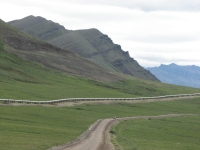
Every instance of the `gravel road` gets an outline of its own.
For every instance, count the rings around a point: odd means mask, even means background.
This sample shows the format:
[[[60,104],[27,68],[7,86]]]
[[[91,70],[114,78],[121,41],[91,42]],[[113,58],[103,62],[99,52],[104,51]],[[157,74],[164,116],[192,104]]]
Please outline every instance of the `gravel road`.
[[[116,124],[121,120],[137,119],[144,118],[142,119],[155,118],[174,117],[184,116],[189,115],[196,115],[194,114],[165,114],[167,115],[149,116],[142,116],[128,117],[113,119],[107,119],[99,120],[92,125],[91,127],[76,140],[75,141],[62,146],[52,148],[52,149],[49,150],[116,150],[110,141],[110,137],[109,132],[111,127]]]

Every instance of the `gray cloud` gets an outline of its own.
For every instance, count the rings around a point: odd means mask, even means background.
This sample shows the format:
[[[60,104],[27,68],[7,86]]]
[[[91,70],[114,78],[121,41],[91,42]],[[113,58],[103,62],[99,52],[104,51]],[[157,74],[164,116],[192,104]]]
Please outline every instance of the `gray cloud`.
[[[144,11],[158,11],[162,10],[171,11],[200,11],[200,1],[198,0],[150,0],[112,0],[114,1],[104,0],[67,0],[74,3],[80,3],[84,5],[93,4],[110,5],[119,7],[123,7],[131,9],[140,9]],[[63,1],[65,0],[60,0]]]
[[[174,62],[175,63],[192,65],[193,64],[200,66],[200,62],[198,56],[200,56],[200,20],[199,22],[200,14],[199,10],[200,4],[200,0],[155,0],[151,1],[147,0],[117,0],[113,1],[103,0],[59,0],[55,1],[51,0],[28,0],[1,0],[1,10],[0,8],[1,19],[8,21],[20,19],[29,15],[41,16],[65,26],[65,28],[74,30],[79,29],[96,28],[110,37],[116,44],[120,44],[123,50],[128,51],[132,57],[138,61],[144,67],[156,65],[170,63]],[[14,11],[16,13],[4,13],[9,9]]]

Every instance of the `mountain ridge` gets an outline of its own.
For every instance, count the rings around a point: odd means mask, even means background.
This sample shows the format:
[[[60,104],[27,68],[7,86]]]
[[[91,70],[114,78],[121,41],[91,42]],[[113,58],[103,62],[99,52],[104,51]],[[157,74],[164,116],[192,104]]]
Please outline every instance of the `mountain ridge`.
[[[162,64],[158,67],[153,67],[145,68],[148,70],[156,76],[161,82],[173,84],[187,86],[193,87],[200,88],[200,67],[198,66],[193,65],[181,66],[174,63],[167,65]]]
[[[106,69],[120,73],[122,73],[144,79],[148,80],[159,81],[158,79],[147,70],[140,66],[137,61],[130,57],[128,52],[123,51],[120,45],[114,44],[112,40],[106,35],[102,33],[97,29],[94,28],[90,29],[77,30],[71,31],[73,30],[67,30],[62,26],[52,21],[46,20],[45,18],[39,17],[29,16],[22,19],[9,22],[9,24],[21,30],[38,38],[63,49],[68,49],[74,52],[90,61],[97,64]],[[52,30],[56,28],[58,30]],[[27,28],[27,24],[29,25]]]

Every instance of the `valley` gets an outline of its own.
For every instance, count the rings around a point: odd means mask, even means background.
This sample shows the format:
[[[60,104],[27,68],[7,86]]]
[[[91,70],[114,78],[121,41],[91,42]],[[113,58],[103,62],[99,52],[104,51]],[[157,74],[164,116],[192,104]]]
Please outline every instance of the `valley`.
[[[186,116],[187,122],[183,121],[181,126],[190,126],[190,119],[192,123],[195,117],[198,119],[199,115],[199,98],[193,98],[189,99],[181,99],[174,101],[161,101],[145,103],[128,103],[118,102],[111,104],[103,104],[87,103],[77,106],[68,107],[54,106],[50,106],[46,107],[42,106],[1,106],[1,114],[5,114],[0,118],[0,127],[2,132],[0,136],[1,142],[1,149],[21,149],[19,150],[28,149],[48,149],[52,147],[60,145],[65,144],[76,139],[80,135],[90,127],[96,120],[106,118],[112,118],[113,116],[117,116],[117,118],[127,117],[146,116],[155,116],[169,114],[197,114],[194,117]],[[195,136],[191,135],[191,136],[187,138],[185,142],[191,140]],[[192,132],[198,133],[198,126],[196,126]],[[154,119],[147,121],[146,119],[140,121],[146,121],[154,123]],[[116,132],[110,132],[117,135],[120,132],[113,130]],[[152,135],[147,133],[145,136],[147,137]],[[198,140],[199,134],[195,135]],[[126,144],[125,145],[133,146],[135,145]],[[182,119],[182,117],[178,117],[178,119]],[[132,135],[132,131],[128,132]],[[132,122],[131,120],[126,123]],[[181,131],[183,129],[178,129]],[[124,124],[124,121],[121,122]],[[136,127],[139,128],[140,126]]]
[[[8,104],[0,101],[0,144],[2,150],[40,150],[56,148],[75,140],[95,122],[99,119],[113,118],[114,115],[118,118],[130,117],[134,118],[138,116],[152,118],[154,116],[171,114],[187,114],[182,118],[177,117],[182,126],[193,127],[193,129],[185,140],[186,147],[190,145],[191,139],[195,138],[199,139],[199,134],[193,135],[199,131],[198,121],[199,117],[199,96],[179,98],[174,97],[166,100],[159,96],[170,95],[200,93],[200,89],[169,84],[162,83],[153,75],[148,71],[143,68],[126,52],[121,49],[120,45],[114,44],[108,36],[95,29],[72,31],[67,30],[58,24],[40,17],[35,17],[31,16],[21,21],[15,21],[8,24],[0,19],[0,99],[12,99],[19,100],[44,101],[72,98],[119,98],[123,99],[128,98],[133,99],[137,97],[159,97],[157,100],[146,100],[140,99],[136,101],[132,100],[121,101],[123,100],[95,101],[65,103],[42,105],[17,104],[17,103]],[[128,143],[124,143],[124,137],[131,138],[129,133],[133,134],[137,131],[131,129],[131,126],[137,122],[136,128],[142,127],[144,119],[123,121],[110,129],[105,131],[107,135],[110,130],[111,140],[116,150],[121,147],[136,148],[140,149],[141,146],[138,138],[138,145]],[[38,29],[31,35],[23,32],[9,24],[17,24],[26,27],[26,33],[36,28],[28,28],[31,24]],[[151,122],[148,127],[156,125],[161,129],[162,119],[157,122],[145,120]],[[151,136],[151,132],[146,134],[140,134],[145,137],[147,142]],[[176,117],[165,120],[164,121],[172,122],[171,126],[178,125],[173,123]],[[200,146],[194,140],[194,150]],[[130,133],[124,132],[124,126],[126,126]],[[191,113],[197,116],[191,117],[186,115]],[[123,141],[119,132],[123,131]],[[178,134],[186,128],[180,128]],[[162,149],[162,140],[160,145],[158,149]],[[146,147],[156,148],[150,144]],[[104,128],[106,124],[101,126]]]

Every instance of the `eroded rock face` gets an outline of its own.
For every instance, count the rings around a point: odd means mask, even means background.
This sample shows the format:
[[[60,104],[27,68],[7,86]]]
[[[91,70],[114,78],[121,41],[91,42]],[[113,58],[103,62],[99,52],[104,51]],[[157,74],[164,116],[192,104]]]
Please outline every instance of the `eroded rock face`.
[[[95,29],[80,30],[72,31],[64,29],[64,27],[56,23],[49,21],[44,18],[40,17],[29,16],[23,19],[10,22],[11,25],[16,27],[19,29],[37,37],[51,44],[59,47],[64,49],[68,49],[93,62],[99,65],[104,68],[109,70],[126,74],[140,78],[150,80],[159,81],[157,78],[138,64],[137,61],[130,57],[128,52],[123,51],[120,45],[114,44],[109,36],[100,32],[99,30]],[[35,31],[39,28],[40,30]],[[26,25],[29,24],[29,26]]]

